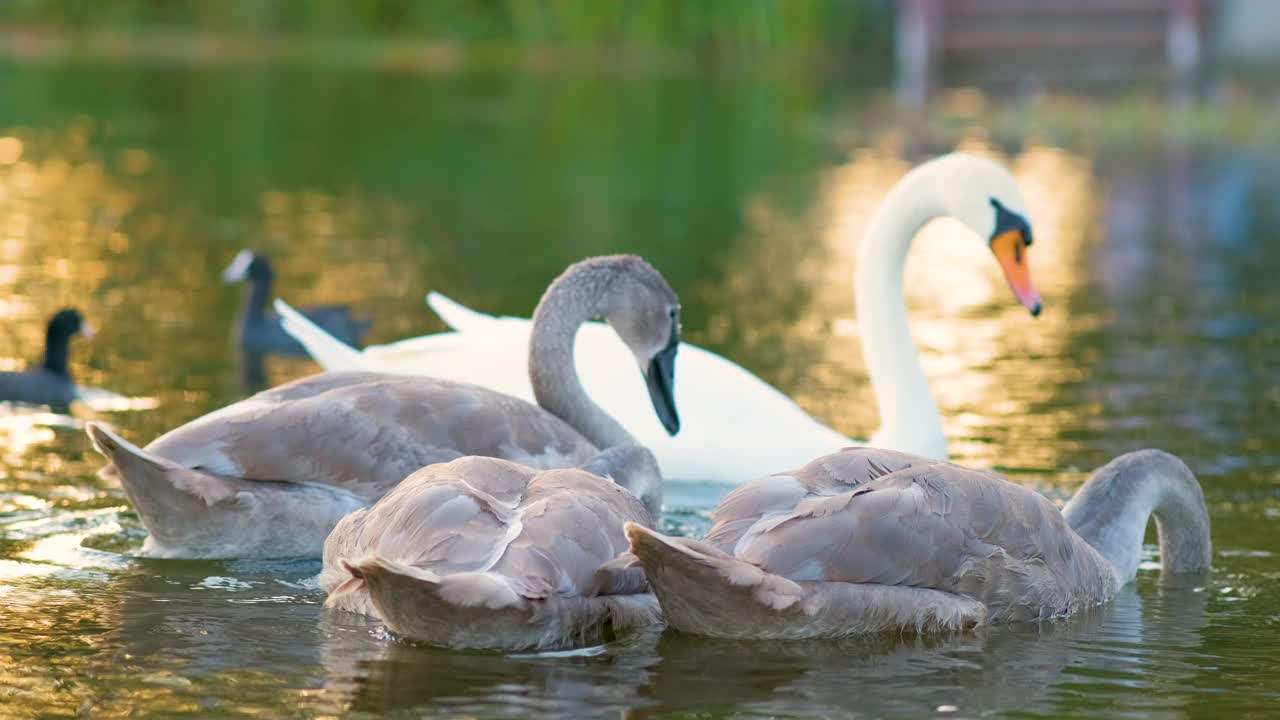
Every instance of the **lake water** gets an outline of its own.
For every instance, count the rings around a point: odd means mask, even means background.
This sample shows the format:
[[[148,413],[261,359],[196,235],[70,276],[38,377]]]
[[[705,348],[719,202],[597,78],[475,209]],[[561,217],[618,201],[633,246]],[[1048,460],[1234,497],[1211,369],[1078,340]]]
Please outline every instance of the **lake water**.
[[[72,348],[77,380],[140,400],[129,413],[79,406],[70,417],[6,409],[0,416],[0,717],[213,713],[268,717],[354,715],[619,716],[1271,716],[1280,701],[1280,599],[1280,282],[1280,152],[1245,133],[1224,141],[1094,123],[1101,135],[1058,125],[1052,109],[1012,113],[983,105],[935,123],[892,108],[877,93],[822,74],[466,72],[434,75],[272,68],[153,68],[112,65],[0,66],[0,362],[8,370],[39,354],[44,319],[61,305],[78,305],[100,333]],[[999,470],[1057,500],[1067,499],[1092,468],[1123,451],[1154,445],[1181,455],[1202,480],[1213,523],[1214,573],[1191,582],[1162,582],[1152,560],[1112,603],[1066,621],[937,638],[883,637],[835,643],[732,643],[654,634],[576,653],[519,656],[450,652],[398,642],[366,620],[322,610],[314,562],[161,562],[132,557],[144,534],[118,486],[95,477],[100,463],[77,424],[104,418],[139,443],[243,395],[230,329],[240,296],[217,276],[239,248],[251,246],[277,258],[278,295],[296,303],[349,302],[375,316],[374,342],[443,329],[421,300],[433,288],[484,311],[528,315],[546,282],[570,262],[595,253],[638,251],[664,272],[684,301],[685,338],[742,362],[844,433],[865,438],[877,420],[861,360],[851,289],[856,243],[881,195],[914,162],[957,147],[994,156],[1014,169],[1029,199],[1036,236],[1030,262],[1047,310],[1036,320],[1015,304],[984,246],[947,221],[929,226],[914,246],[906,277],[913,326],[957,462]],[[698,534],[724,486],[684,481],[668,488],[667,527]],[[266,368],[275,383],[317,371],[304,360],[276,360]]]

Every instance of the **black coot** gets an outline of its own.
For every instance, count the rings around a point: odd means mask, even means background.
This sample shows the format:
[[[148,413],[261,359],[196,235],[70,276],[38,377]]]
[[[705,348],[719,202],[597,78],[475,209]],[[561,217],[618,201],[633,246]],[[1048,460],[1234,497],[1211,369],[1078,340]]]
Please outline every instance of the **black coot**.
[[[249,250],[242,250],[222,274],[225,282],[247,282],[248,286],[244,295],[239,320],[238,337],[241,348],[249,352],[270,353],[307,357],[307,353],[301,344],[284,330],[277,315],[268,307],[274,274],[268,259]],[[299,308],[300,312],[335,337],[354,347],[361,347],[363,338],[370,325],[368,320],[355,317],[349,307],[342,304]]]
[[[274,354],[302,357],[308,356],[304,347],[284,330],[277,315],[269,307],[274,272],[267,258],[245,248],[240,252],[222,274],[223,280],[228,283],[247,282],[237,323],[237,342],[245,360],[244,381],[251,386],[261,385],[264,380],[261,360],[265,355]],[[299,311],[319,326],[348,345],[359,348],[370,325],[370,320],[356,317],[348,306],[342,305],[299,307]]]
[[[93,332],[77,310],[68,308],[59,311],[50,320],[47,327],[44,356],[40,365],[21,372],[0,372],[0,402],[16,402],[50,406],[56,410],[65,411],[77,397],[77,390],[69,372],[68,363],[70,342],[73,335],[91,336]]]

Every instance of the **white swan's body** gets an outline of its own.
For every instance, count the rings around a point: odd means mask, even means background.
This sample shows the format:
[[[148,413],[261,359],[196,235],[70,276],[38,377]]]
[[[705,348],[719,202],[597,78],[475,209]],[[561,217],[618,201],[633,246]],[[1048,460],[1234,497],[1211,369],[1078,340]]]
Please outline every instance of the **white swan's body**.
[[[655,418],[641,387],[625,380],[627,349],[603,323],[588,323],[579,333],[574,360],[589,396],[657,455],[664,478],[737,483],[766,469],[795,467],[814,457],[858,443],[818,422],[781,392],[732,361],[698,347],[682,342],[676,360],[680,383],[674,390],[682,415],[681,434],[671,438]],[[986,239],[1008,230],[992,207],[1011,208],[1004,216],[1019,218],[1024,204],[1011,176],[994,162],[963,155],[950,155],[920,166],[898,183],[878,209],[860,249],[857,302],[865,356],[880,407],[882,428],[871,439],[871,445],[938,459],[946,458],[946,439],[906,321],[902,276],[907,251],[917,231],[931,218],[955,216]],[[469,382],[525,399],[533,399],[525,364],[531,321],[522,318],[496,317],[476,312],[433,292],[427,302],[454,331],[355,350],[319,329],[279,300],[276,305],[285,326],[326,369],[363,369],[433,376]],[[1024,305],[1038,313],[1040,301],[1025,278],[1009,277]],[[1020,247],[1017,263],[1025,271]]]
[[[658,457],[665,478],[737,481],[754,474],[753,468],[778,466],[794,458],[811,458],[855,443],[816,421],[783,394],[734,363],[704,349],[682,342],[676,357],[676,403],[682,414],[681,432],[673,437],[665,432],[654,413],[642,384],[634,382],[634,361],[629,350],[605,323],[589,322],[580,329],[575,346],[575,364],[590,396]],[[532,401],[532,389],[525,369],[531,323],[524,318],[494,317],[472,312],[435,293],[429,298],[432,306],[456,331],[408,339],[357,351],[341,343],[277,300],[277,308],[285,326],[325,369],[381,368],[383,372],[422,374],[467,382]]]

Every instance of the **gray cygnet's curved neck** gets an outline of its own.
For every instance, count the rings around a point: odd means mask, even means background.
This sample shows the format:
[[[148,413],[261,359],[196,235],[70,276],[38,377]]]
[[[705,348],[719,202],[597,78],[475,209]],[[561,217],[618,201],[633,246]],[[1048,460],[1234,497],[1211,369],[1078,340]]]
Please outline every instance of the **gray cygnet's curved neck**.
[[[1156,450],[1142,450],[1123,455],[1097,470],[1064,508],[1063,514],[1070,527],[1112,565],[1121,584],[1133,579],[1140,561],[1143,538],[1149,518],[1155,516],[1159,540],[1162,571],[1168,573],[1200,572],[1209,569],[1212,553],[1209,520],[1201,487],[1187,466],[1175,456]]]
[[[589,398],[577,374],[574,359],[574,345],[576,334],[581,325],[594,317],[606,315],[609,287],[619,270],[606,263],[581,263],[572,267],[553,282],[540,301],[534,313],[529,355],[529,370],[533,393],[539,405],[563,420],[600,449],[635,443],[634,438],[615,420]]]

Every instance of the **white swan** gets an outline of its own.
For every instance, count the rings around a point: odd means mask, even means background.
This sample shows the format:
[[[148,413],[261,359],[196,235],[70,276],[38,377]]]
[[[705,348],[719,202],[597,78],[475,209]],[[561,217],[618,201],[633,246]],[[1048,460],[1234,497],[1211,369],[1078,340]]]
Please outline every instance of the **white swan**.
[[[950,154],[920,165],[897,183],[877,209],[861,246],[857,270],[856,302],[864,355],[879,407],[881,427],[869,444],[938,459],[946,458],[946,438],[907,323],[903,287],[903,270],[908,249],[917,232],[935,217],[955,217],[985,241],[998,260],[1018,300],[1035,316],[1042,305],[1027,270],[1027,251],[1032,239],[1023,198],[1011,174],[996,162],[968,155]],[[796,467],[811,458],[857,443],[818,422],[782,393],[732,361],[683,342],[676,360],[681,381],[675,392],[682,417],[681,434],[670,437],[653,414],[643,390],[625,376],[629,351],[602,323],[585,324],[579,335],[575,361],[589,395],[657,455],[664,478],[739,482],[764,470]],[[528,319],[491,316],[475,312],[433,292],[427,302],[456,331],[419,337],[357,351],[341,343],[277,300],[284,326],[327,369],[366,369],[427,375],[470,382],[526,399],[533,397],[525,365],[530,327]]]
[[[1155,515],[1164,573],[1194,573],[1208,570],[1212,556],[1209,519],[1200,485],[1185,464],[1166,452],[1146,450],[1125,454],[1096,471],[1061,511],[1043,496],[991,473],[879,449],[851,448],[815,460],[798,471],[761,478],[737,487],[711,513],[715,524],[703,541],[670,537],[630,522],[625,532],[671,627],[685,632],[728,638],[785,639],[839,637],[878,631],[958,630],[988,623],[1050,619],[1106,601],[1136,576],[1148,519]]]

